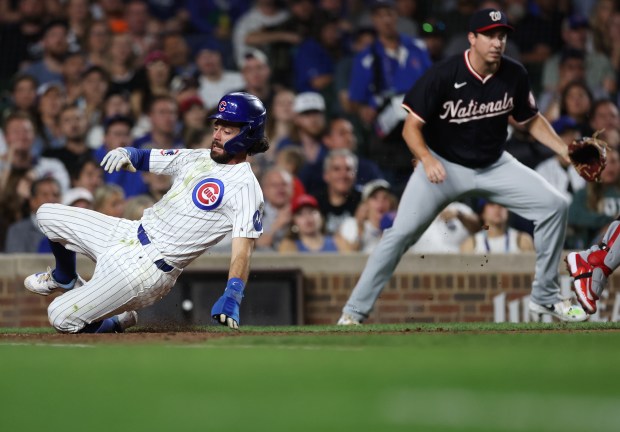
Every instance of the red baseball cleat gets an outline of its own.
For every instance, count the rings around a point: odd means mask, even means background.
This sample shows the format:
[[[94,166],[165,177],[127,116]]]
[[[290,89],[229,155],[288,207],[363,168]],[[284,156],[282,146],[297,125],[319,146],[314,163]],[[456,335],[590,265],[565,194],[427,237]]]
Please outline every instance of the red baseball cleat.
[[[592,274],[594,267],[588,262],[587,257],[583,257],[584,252],[570,252],[565,259],[568,271],[573,279],[573,283],[571,284],[571,288],[575,293],[579,302],[586,311],[590,314],[596,313],[597,309],[596,301],[600,298],[592,290]]]

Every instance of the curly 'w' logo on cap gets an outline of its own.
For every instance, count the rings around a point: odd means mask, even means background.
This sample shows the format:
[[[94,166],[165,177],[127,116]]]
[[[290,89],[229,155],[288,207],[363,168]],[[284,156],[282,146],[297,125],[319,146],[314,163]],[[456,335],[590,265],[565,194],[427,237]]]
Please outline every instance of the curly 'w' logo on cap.
[[[501,12],[497,11],[491,11],[489,14],[491,20],[495,22],[500,20],[501,18]]]

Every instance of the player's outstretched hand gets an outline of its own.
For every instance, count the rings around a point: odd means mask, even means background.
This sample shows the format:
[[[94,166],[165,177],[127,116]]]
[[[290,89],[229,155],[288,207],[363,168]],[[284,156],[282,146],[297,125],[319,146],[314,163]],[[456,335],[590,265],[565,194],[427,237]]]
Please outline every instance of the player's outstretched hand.
[[[118,148],[113,150],[112,150],[105,155],[100,165],[101,165],[106,172],[111,173],[124,169],[131,172],[136,172],[136,168],[133,166],[129,157],[129,153],[123,148]]]
[[[243,295],[244,283],[239,279],[230,279],[224,293],[216,302],[212,308],[211,313],[212,318],[220,324],[225,325],[232,329],[239,329],[239,308]]]

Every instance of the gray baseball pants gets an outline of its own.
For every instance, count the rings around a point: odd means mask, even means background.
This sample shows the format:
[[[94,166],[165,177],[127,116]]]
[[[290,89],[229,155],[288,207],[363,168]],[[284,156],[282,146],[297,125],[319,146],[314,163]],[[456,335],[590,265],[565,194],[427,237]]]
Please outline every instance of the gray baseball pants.
[[[553,304],[560,300],[558,268],[565,236],[568,207],[568,201],[540,175],[519,162],[505,151],[496,162],[486,168],[474,169],[450,162],[436,154],[433,155],[442,162],[447,174],[446,179],[441,184],[434,184],[429,181],[421,164],[414,170],[404,191],[393,226],[385,231],[380,241],[371,254],[359,280],[342,312],[361,320],[368,317],[377,299],[405,251],[416,242],[439,212],[451,202],[467,196],[478,196],[485,197],[534,222],[534,243],[537,256],[531,298],[533,302],[543,305]]]

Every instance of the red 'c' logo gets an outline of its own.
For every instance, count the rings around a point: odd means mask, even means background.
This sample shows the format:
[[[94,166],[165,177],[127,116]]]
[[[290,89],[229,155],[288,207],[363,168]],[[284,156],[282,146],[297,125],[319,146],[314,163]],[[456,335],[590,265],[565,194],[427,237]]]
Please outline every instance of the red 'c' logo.
[[[222,112],[225,110],[227,103],[226,101],[221,101],[218,108],[219,111]]]

